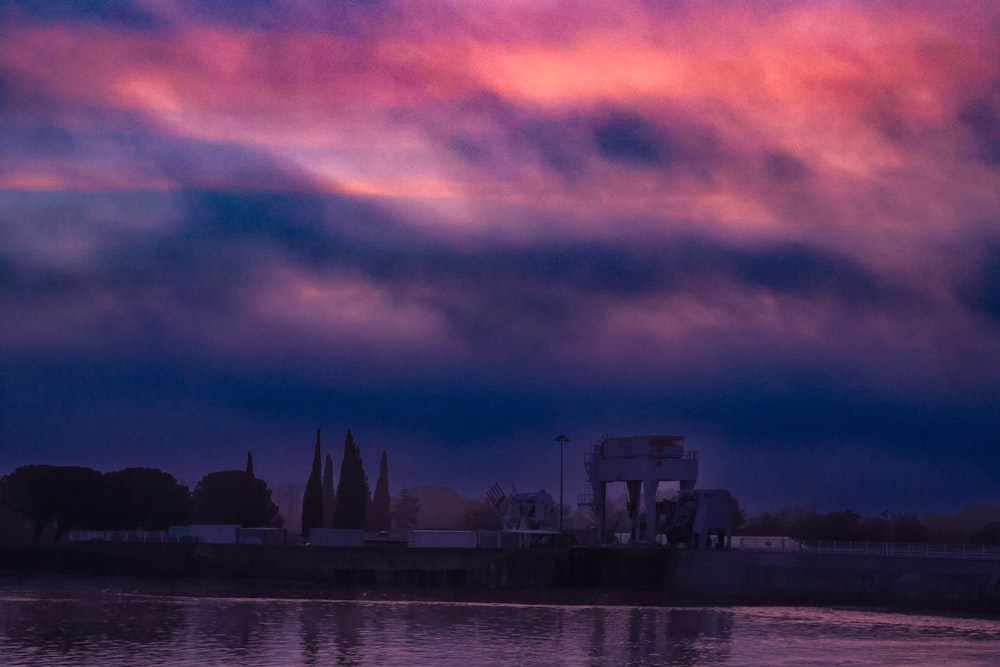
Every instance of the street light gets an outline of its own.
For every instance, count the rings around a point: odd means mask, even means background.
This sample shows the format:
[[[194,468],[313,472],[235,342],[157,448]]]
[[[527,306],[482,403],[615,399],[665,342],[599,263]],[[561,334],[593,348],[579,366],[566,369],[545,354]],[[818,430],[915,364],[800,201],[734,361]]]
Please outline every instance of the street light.
[[[564,511],[563,502],[563,452],[564,444],[571,440],[564,435],[558,435],[555,439],[560,445],[560,478],[559,501],[559,528],[560,534],[563,530],[563,515]]]

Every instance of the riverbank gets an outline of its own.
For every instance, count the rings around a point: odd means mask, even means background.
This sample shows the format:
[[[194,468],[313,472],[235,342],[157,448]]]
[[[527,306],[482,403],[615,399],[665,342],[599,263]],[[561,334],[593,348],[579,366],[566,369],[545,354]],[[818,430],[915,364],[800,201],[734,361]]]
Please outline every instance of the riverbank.
[[[1000,615],[1000,562],[780,553],[690,551],[649,548],[553,548],[518,550],[444,549],[416,549],[401,547],[330,548],[325,547],[93,542],[52,546],[0,547],[0,574],[8,577],[77,577],[107,581],[108,588],[137,589],[153,594],[356,599],[395,599],[544,604],[670,605],[832,605]]]

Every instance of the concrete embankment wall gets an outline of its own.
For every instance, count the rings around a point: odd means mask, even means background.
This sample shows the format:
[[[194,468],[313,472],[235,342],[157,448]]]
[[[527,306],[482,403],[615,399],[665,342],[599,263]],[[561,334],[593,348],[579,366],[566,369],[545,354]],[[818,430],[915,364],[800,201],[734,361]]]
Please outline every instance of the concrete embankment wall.
[[[669,566],[667,591],[679,597],[690,597],[702,601],[833,604],[900,607],[1000,613],[1000,561],[988,561],[794,553],[695,552],[676,552]]]
[[[0,547],[0,574],[47,573],[77,575],[121,575],[168,578],[230,579],[303,583],[325,587],[388,591],[407,589],[478,599],[522,599],[526,601],[612,602],[654,604],[836,604],[965,611],[1000,614],[1000,562],[790,553],[761,553],[612,548],[565,548],[516,550],[379,548],[375,547],[337,548],[290,546],[132,543],[90,543],[43,547]]]
[[[960,611],[1000,614],[1000,561],[913,558],[795,553],[697,551],[650,549],[581,549],[570,552],[569,578],[562,583],[572,586],[605,590],[636,591],[657,590],[663,603],[726,604],[793,604],[848,605]]]

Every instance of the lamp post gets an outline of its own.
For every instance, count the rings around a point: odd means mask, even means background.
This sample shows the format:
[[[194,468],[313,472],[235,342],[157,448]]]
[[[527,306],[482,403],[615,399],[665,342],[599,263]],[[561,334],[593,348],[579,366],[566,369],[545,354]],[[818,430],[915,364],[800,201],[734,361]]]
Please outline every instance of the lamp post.
[[[563,499],[563,452],[564,444],[571,440],[564,435],[558,435],[555,439],[560,445],[560,477],[559,500],[559,528],[560,534],[563,530],[563,516],[564,512]]]

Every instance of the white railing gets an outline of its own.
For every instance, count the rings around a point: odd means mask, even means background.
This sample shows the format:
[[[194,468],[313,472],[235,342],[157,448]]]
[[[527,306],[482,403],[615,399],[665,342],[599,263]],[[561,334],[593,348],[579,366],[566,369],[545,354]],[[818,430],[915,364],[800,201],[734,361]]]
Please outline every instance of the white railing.
[[[68,540],[74,542],[97,541],[120,542],[172,542],[177,540],[165,531],[126,531],[104,530],[70,530],[68,534]]]
[[[742,551],[800,553],[863,556],[875,556],[909,558],[929,558],[975,560],[1000,560],[1000,546],[988,545],[877,542],[855,542],[812,540],[801,540],[780,537],[776,538],[746,537],[737,536],[732,538],[732,549]]]

